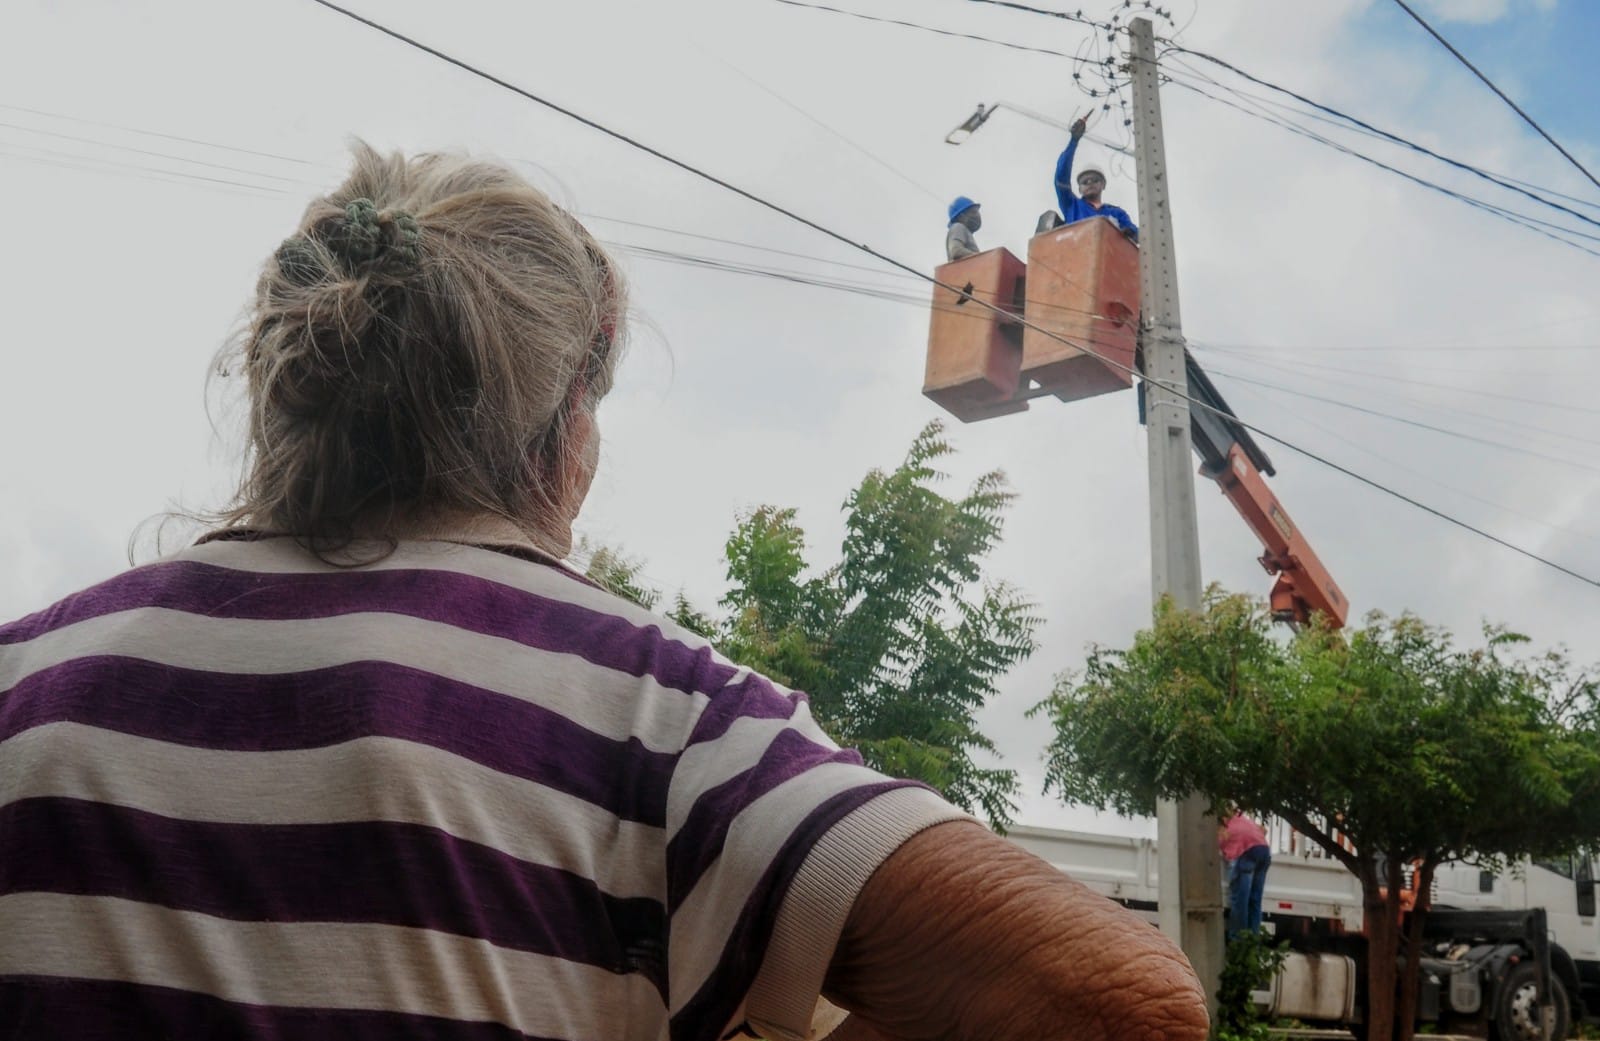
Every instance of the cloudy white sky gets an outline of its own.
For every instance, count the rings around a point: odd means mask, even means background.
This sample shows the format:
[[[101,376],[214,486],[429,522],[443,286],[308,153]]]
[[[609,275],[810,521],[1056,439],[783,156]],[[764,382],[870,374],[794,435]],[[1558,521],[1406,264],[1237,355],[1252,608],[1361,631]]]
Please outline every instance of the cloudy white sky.
[[[289,230],[308,195],[335,180],[348,136],[408,150],[459,148],[513,159],[609,240],[901,286],[896,277],[836,266],[872,260],[308,2],[20,2],[0,17],[0,164],[10,196],[0,257],[0,310],[7,318],[0,392],[0,617],[13,617],[115,572],[138,525],[172,506],[213,507],[228,495],[238,446],[225,415],[215,430],[206,408],[206,363],[235,324],[259,263]],[[1163,93],[1186,335],[1241,417],[1582,573],[1600,577],[1600,465],[1596,451],[1600,261],[1173,86]],[[984,203],[983,243],[1023,251],[1037,213],[1054,204],[1049,177],[1063,134],[1004,109],[959,149],[942,139],[979,102],[1002,100],[1066,121],[1087,107],[1066,60],[761,0],[351,3],[403,30],[927,270],[941,260],[945,201],[960,192]],[[651,583],[710,607],[722,591],[721,545],[738,512],[763,502],[796,507],[819,561],[837,553],[843,497],[868,468],[893,465],[937,408],[920,396],[927,313],[913,305],[672,264],[628,254],[639,324],[620,386],[601,414],[607,452],[580,531],[642,559]],[[1024,823],[1090,824],[1038,794],[1043,734],[1022,715],[1093,642],[1121,643],[1149,617],[1145,439],[1128,392],[952,429],[951,492],[989,468],[1004,468],[1020,497],[991,571],[1028,591],[1045,617],[1041,651],[1009,677],[985,721],[1027,786]],[[1172,0],[1183,43],[1445,152],[1589,202],[1572,206],[1600,219],[1600,193],[1387,0]],[[1465,634],[1496,620],[1594,660],[1600,589],[1524,559],[1271,444],[1276,490],[1360,612],[1412,610]],[[1586,58],[1600,34],[1600,11],[1580,0],[1431,0],[1421,10],[1591,169],[1600,170],[1599,93]],[[1086,28],[960,0],[840,0],[833,6],[1077,54]],[[1204,578],[1264,594],[1256,541],[1207,482],[1198,484]],[[1515,198],[1401,150],[1311,124],[1406,170],[1511,205]],[[1335,398],[1476,438],[1453,437],[1289,393]],[[1135,209],[1132,166],[1119,160],[1106,198]],[[784,257],[638,226],[680,229],[820,259]],[[1519,209],[1593,233],[1600,230],[1520,202]]]

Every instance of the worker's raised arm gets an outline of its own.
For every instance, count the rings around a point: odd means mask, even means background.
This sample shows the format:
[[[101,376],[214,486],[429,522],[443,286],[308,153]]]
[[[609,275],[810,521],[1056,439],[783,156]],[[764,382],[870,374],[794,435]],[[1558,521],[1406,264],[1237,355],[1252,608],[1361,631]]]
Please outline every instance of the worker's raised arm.
[[[950,822],[930,827],[906,842],[878,868],[858,897],[836,951],[824,988],[828,997],[860,1019],[846,1032],[863,1038],[1045,1041],[1065,1037],[1090,1041],[1204,1041],[1208,1026],[1204,995],[1182,952],[1158,930],[1029,854],[971,822]]]
[[[1064,217],[1075,199],[1071,177],[1076,148],[1086,129],[1086,122],[1081,117],[1070,126],[1070,141],[1058,158],[1055,172],[1054,183],[1061,211]]]
[[[1079,141],[1079,137],[1073,137],[1058,158],[1056,166],[1054,183],[1057,193],[1063,200],[1063,208],[1075,197],[1071,180],[1071,172],[1077,145]]]

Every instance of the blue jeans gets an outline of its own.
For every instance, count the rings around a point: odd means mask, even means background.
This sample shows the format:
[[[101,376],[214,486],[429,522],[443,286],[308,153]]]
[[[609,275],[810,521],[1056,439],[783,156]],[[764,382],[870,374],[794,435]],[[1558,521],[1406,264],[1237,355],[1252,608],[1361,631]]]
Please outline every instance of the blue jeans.
[[[1247,850],[1233,862],[1229,882],[1228,934],[1233,934],[1244,931],[1260,931],[1264,882],[1271,860],[1270,848],[1262,844]]]

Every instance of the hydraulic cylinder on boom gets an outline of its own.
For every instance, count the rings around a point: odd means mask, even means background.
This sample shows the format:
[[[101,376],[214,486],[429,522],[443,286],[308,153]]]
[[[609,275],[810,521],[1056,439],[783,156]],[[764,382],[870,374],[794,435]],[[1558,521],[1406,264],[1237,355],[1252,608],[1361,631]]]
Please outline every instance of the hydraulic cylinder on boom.
[[[1259,560],[1266,572],[1278,576],[1268,599],[1274,619],[1296,625],[1307,625],[1318,612],[1335,628],[1342,627],[1348,615],[1348,600],[1265,481],[1265,476],[1274,473],[1271,463],[1247,429],[1237,422],[1226,402],[1199,364],[1186,353],[1189,394],[1205,407],[1191,407],[1191,441],[1202,462],[1200,474],[1213,480],[1262,543],[1265,551]]]

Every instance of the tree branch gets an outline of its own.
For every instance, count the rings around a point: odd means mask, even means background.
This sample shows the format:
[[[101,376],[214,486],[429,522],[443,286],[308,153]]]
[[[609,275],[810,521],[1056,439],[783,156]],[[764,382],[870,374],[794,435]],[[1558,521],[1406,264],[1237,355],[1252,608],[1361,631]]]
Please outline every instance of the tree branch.
[[[1353,873],[1359,875],[1359,857],[1342,847],[1328,831],[1314,824],[1307,814],[1280,808],[1277,812],[1280,817],[1287,821],[1303,834],[1315,841],[1331,856]]]

